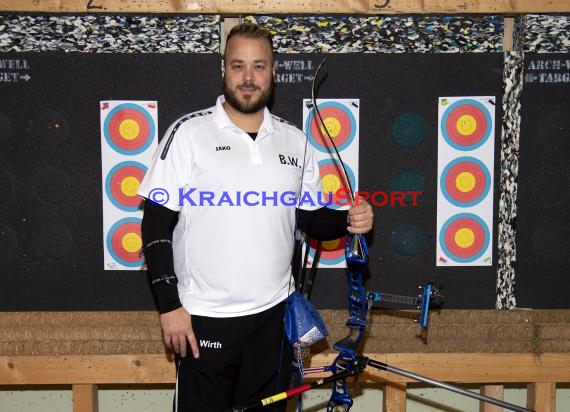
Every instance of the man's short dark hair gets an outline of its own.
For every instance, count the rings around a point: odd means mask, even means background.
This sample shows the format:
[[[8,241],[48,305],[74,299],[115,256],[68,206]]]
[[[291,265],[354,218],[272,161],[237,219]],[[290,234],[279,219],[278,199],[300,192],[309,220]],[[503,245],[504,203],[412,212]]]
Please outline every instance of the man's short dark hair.
[[[273,45],[272,36],[270,31],[256,24],[250,23],[243,23],[233,27],[227,36],[226,40],[226,44],[229,42],[230,38],[236,35],[240,35],[249,38],[263,38],[267,40],[273,54]]]

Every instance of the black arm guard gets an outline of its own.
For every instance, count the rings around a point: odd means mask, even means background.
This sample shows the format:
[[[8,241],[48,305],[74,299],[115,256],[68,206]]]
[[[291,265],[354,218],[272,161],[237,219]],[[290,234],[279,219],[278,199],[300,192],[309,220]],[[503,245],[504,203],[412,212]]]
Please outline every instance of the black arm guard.
[[[311,238],[324,241],[337,239],[347,234],[348,218],[348,210],[337,210],[323,207],[312,211],[298,209],[298,228],[307,234]]]
[[[175,212],[163,206],[157,205],[145,200],[144,214],[141,226],[145,258],[151,285],[158,307],[159,313],[165,313],[176,309],[182,306],[179,297],[177,287],[177,278],[174,271],[174,267],[172,243],[172,233],[178,219],[178,212]]]

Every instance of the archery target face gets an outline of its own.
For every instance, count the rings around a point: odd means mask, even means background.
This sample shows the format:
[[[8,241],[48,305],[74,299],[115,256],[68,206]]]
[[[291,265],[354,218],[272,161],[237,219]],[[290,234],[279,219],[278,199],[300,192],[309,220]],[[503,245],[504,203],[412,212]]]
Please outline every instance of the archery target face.
[[[458,150],[466,151],[476,149],[485,143],[491,134],[492,126],[492,119],[491,115],[486,107],[478,101],[471,99],[462,99],[454,102],[444,112],[441,123],[441,131],[444,138],[450,146]]]
[[[143,201],[137,194],[141,182],[147,170],[146,166],[141,163],[133,161],[126,161],[118,164],[111,169],[108,174],[105,183],[105,189],[109,200],[114,206],[124,211],[133,212],[141,209]]]
[[[331,203],[328,207],[336,209],[340,207],[350,204],[350,189],[348,185],[340,162],[333,159],[326,159],[319,162],[319,171],[321,178],[322,202],[326,204]],[[345,163],[344,165],[349,178],[352,189],[356,191],[356,180],[354,174],[349,166]],[[340,189],[345,189],[344,194],[336,192]],[[332,192],[332,200],[330,195]]]
[[[322,192],[322,202],[327,203],[332,203],[328,207],[337,209],[350,203],[350,190],[346,183],[340,162],[333,159],[326,159],[319,162],[319,170],[321,178]],[[321,241],[321,250],[319,260],[319,264],[326,265],[336,265],[345,262],[345,250],[346,236],[341,238],[328,241]],[[353,189],[356,189],[356,180],[354,174],[348,165],[344,164]],[[312,240],[310,244],[310,254],[311,260],[315,258],[317,244],[317,240]],[[340,195],[334,194],[341,188],[346,189],[346,195]],[[333,193],[332,198],[330,198],[329,193]]]
[[[311,143],[317,150],[327,153],[334,151],[326,133],[327,131],[337,147],[338,151],[342,151],[351,144],[355,137],[357,128],[356,120],[351,110],[342,103],[334,101],[323,102],[317,105],[323,122],[326,126],[326,131],[319,119],[315,110],[311,110],[309,115],[306,120],[305,127],[309,139]]]
[[[314,149],[314,155],[318,163],[321,186],[318,200],[314,202],[314,205],[337,209],[341,207],[348,207],[352,201],[351,191],[356,191],[358,182],[359,140],[359,122],[360,100],[349,98],[316,99],[316,108],[312,99],[303,99],[302,109],[303,115],[303,130],[309,142]],[[321,243],[319,262],[322,266],[342,268],[346,266],[344,252],[346,237]],[[312,265],[314,261],[316,243],[308,244]],[[343,160],[346,173],[343,169],[339,157]]]
[[[345,251],[344,249],[347,238],[345,235],[344,237],[337,239],[329,241],[321,241],[321,250],[318,264],[325,265],[334,265],[339,264],[345,261]],[[314,260],[317,245],[318,241],[312,239],[310,243],[310,247],[311,247],[309,255]]]
[[[481,202],[488,195],[491,185],[491,176],[489,171],[485,165],[479,160],[472,157],[461,157],[453,160],[444,168],[440,180],[441,190],[446,200],[452,204],[461,207],[468,207],[473,206]]]
[[[103,234],[104,266],[105,270],[144,270],[144,259],[140,253],[142,242],[140,231],[140,224],[142,217],[143,199],[136,195],[157,147],[157,101],[133,101],[118,100],[114,101],[100,101],[100,117],[102,206],[103,210]]]
[[[446,221],[441,230],[439,238],[441,247],[444,253],[450,258],[461,263],[467,263],[472,262],[480,258],[488,249],[490,242],[490,236],[488,227],[481,218],[473,214],[467,213],[463,213],[451,217]]]
[[[124,103],[116,106],[109,112],[104,122],[103,131],[106,140],[111,147],[119,153],[126,155],[132,155],[141,153],[147,149],[153,141],[155,133],[155,123],[152,117],[146,109],[139,105],[131,103]]]
[[[488,232],[493,226],[493,190],[495,114],[495,96],[467,96],[463,97],[440,97],[438,111],[438,152],[437,229],[436,266],[492,266],[492,240]]]
[[[141,231],[141,219],[137,218],[124,218],[115,223],[108,232],[106,241],[108,250],[111,256],[119,263],[125,266],[132,267],[138,267],[142,266],[144,262],[144,258],[140,252],[143,246]]]

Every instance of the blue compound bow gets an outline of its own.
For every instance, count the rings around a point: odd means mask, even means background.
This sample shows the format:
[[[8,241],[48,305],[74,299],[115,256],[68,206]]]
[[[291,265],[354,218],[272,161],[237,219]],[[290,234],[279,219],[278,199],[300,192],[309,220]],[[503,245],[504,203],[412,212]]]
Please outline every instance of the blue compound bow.
[[[361,372],[367,364],[371,364],[371,360],[357,353],[357,349],[364,335],[370,309],[374,302],[387,301],[418,305],[420,310],[419,323],[422,329],[427,329],[429,305],[432,297],[439,294],[431,282],[421,288],[422,292],[418,297],[410,297],[406,296],[381,294],[377,292],[366,292],[363,285],[363,274],[369,260],[367,244],[363,235],[348,235],[345,247],[345,256],[349,280],[349,292],[348,296],[349,314],[346,324],[349,330],[349,335],[334,344],[333,349],[340,351],[332,365],[322,368],[312,369],[307,372],[331,371],[334,376],[344,372],[346,376],[342,376],[335,382],[331,396],[327,406],[327,411],[331,412],[336,410],[349,411],[353,403],[347,384],[346,378]]]
[[[334,383],[332,393],[327,406],[327,412],[339,411],[348,412],[353,404],[347,383],[347,378],[357,375],[363,371],[367,365],[448,390],[517,412],[533,412],[527,409],[419,375],[374,360],[357,353],[357,349],[362,340],[367,324],[369,311],[374,303],[382,301],[414,305],[419,308],[419,324],[423,331],[428,328],[428,313],[431,299],[440,295],[438,289],[430,282],[420,288],[420,296],[413,297],[364,291],[363,275],[369,261],[368,246],[363,235],[348,234],[345,246],[345,256],[349,282],[348,305],[348,319],[346,325],[349,330],[349,335],[333,344],[333,348],[339,352],[332,364],[328,366],[304,369],[303,374],[331,372],[330,376],[291,389],[260,400],[254,401],[247,405],[232,407],[232,412],[253,410],[294,396],[323,385]],[[320,70],[326,59],[320,63],[315,73],[312,86],[312,105],[316,115],[335,151],[340,163],[353,200],[354,202],[354,192],[337,148],[319,112],[316,99],[316,81]],[[301,278],[300,287],[305,296],[309,296],[320,249],[319,244],[312,265],[313,272],[307,280]]]

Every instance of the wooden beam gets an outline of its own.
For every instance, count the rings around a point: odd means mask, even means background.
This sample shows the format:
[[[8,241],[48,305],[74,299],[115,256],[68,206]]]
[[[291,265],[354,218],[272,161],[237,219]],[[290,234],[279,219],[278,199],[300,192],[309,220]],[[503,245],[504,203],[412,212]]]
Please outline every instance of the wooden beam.
[[[0,357],[0,385],[57,384],[143,384],[151,383],[162,384],[175,382],[175,368],[172,361],[164,355],[150,355],[84,355],[62,356],[24,356]]]
[[[172,360],[163,355],[142,354],[140,355],[83,355],[61,356],[0,356],[0,385],[96,384],[169,384],[175,382],[175,370]],[[472,354],[462,353],[402,354],[371,354],[370,357],[380,362],[439,381],[463,383],[493,383],[570,382],[570,353],[549,353],[538,355],[519,353],[478,353]],[[359,378],[360,382],[395,383],[415,382],[411,379],[368,366]],[[307,367],[330,365],[337,354],[330,353],[313,356]],[[329,376],[328,372],[307,375],[308,380]]]
[[[566,0],[337,0],[333,1],[295,0],[268,1],[264,0],[93,0],[1,0],[0,5],[0,12],[68,13],[153,13],[204,14],[208,13],[228,15],[259,14],[333,14],[337,13],[348,14],[505,14],[538,13],[559,13],[570,12],[570,3]]]
[[[367,354],[371,358],[394,367],[426,377],[445,382],[470,383],[486,383],[499,382],[503,383],[546,382],[570,382],[570,353],[547,353],[539,355],[524,353],[431,353],[420,354],[399,353],[390,354]],[[364,371],[359,379],[362,382],[415,382],[410,378],[404,377],[376,369],[369,366]],[[317,367],[331,364],[336,353],[315,355],[307,367]]]

